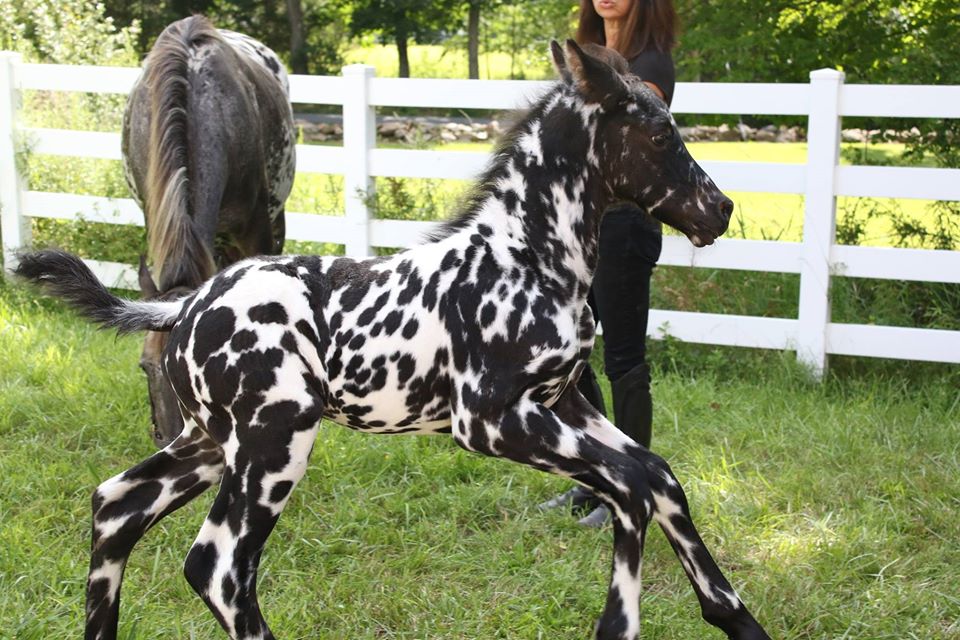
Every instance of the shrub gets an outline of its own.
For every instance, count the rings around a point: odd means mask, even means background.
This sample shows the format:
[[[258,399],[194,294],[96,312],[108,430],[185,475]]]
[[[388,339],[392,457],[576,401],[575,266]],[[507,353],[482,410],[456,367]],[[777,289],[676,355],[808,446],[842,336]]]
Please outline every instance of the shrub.
[[[25,0],[16,6],[4,2],[0,9],[0,46],[22,53],[26,61],[117,66],[136,66],[135,44],[139,31],[138,23],[118,29],[105,14],[103,5],[89,0]],[[127,197],[128,191],[117,162],[90,159],[42,156],[32,153],[30,138],[21,140],[19,164],[30,190],[87,194],[114,197]],[[35,127],[114,131],[120,128],[125,101],[125,96],[31,91],[24,96],[25,125]],[[33,243],[38,246],[57,246],[91,257],[130,262],[143,250],[143,229],[78,221],[32,219]]]

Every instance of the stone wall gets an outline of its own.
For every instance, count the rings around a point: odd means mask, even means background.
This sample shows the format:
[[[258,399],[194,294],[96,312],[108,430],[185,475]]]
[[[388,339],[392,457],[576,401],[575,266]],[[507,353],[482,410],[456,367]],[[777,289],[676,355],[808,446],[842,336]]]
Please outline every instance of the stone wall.
[[[405,142],[410,144],[444,142],[481,142],[494,139],[503,131],[499,120],[479,121],[451,121],[438,118],[411,117],[407,118],[391,116],[378,120],[377,131],[380,139]],[[715,126],[700,125],[680,128],[681,137],[687,142],[714,141],[802,142],[807,139],[805,129],[797,126],[772,125],[756,128],[741,124],[732,127],[726,124]],[[885,130],[847,129],[842,131],[842,142],[908,142],[917,140],[921,134],[917,128],[905,131]],[[341,141],[343,132],[342,127],[337,118],[319,122],[298,118],[296,123],[301,127],[305,142]]]

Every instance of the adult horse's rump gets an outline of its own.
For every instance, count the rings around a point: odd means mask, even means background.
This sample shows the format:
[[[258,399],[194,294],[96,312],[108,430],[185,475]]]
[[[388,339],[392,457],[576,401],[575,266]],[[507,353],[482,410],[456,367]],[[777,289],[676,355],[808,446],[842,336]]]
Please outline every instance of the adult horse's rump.
[[[220,269],[247,256],[281,253],[284,241],[284,203],[290,191],[295,171],[295,138],[286,72],[274,53],[259,42],[241,34],[215,29],[206,18],[195,16],[171,24],[163,31],[144,63],[144,71],[131,92],[124,115],[122,145],[125,174],[131,191],[145,213],[149,250],[157,282],[156,286],[143,263],[139,279],[145,298],[172,298],[194,289]],[[163,447],[183,429],[179,406],[160,368],[160,358],[167,334],[150,333],[146,340],[140,363],[148,378],[155,441]]]

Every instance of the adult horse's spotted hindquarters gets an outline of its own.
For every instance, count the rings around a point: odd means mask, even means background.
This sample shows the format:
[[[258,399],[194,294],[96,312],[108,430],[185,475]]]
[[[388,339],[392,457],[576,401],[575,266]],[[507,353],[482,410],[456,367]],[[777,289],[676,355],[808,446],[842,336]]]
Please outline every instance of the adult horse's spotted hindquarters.
[[[93,550],[88,586],[87,637],[115,638],[121,575],[130,549],[148,527],[220,479],[220,491],[185,564],[186,577],[233,638],[272,637],[255,598],[260,553],[291,492],[304,473],[321,417],[372,433],[450,433],[461,447],[573,478],[606,499],[614,514],[614,561],[606,605],[595,631],[599,639],[633,639],[639,636],[640,567],[646,528],[651,519],[660,524],[684,567],[708,621],[736,640],[768,638],[714,563],[692,523],[682,490],[665,461],[627,438],[583,399],[574,386],[592,347],[595,327],[585,302],[595,264],[600,213],[614,200],[629,199],[682,230],[697,244],[709,243],[726,228],[732,206],[688,155],[664,104],[642,84],[568,42],[566,52],[554,44],[554,56],[563,79],[512,129],[464,213],[425,245],[391,257],[358,261],[329,257],[286,257],[249,260],[230,267],[184,300],[166,303],[135,303],[114,298],[73,256],[49,251],[24,256],[18,269],[99,322],[123,330],[169,330],[164,364],[185,416],[185,430],[168,448],[99,487],[94,495]]]
[[[282,253],[285,231],[284,207],[294,179],[296,131],[289,100],[288,79],[282,64],[270,49],[248,36],[216,28],[203,16],[194,16],[172,23],[159,35],[129,96],[124,115],[122,137],[122,159],[129,190],[145,214],[149,253],[153,261],[157,285],[142,261],[140,273],[141,291],[147,299],[170,300],[193,291],[219,270],[245,257]],[[161,447],[170,443],[182,430],[182,420],[177,399],[162,371],[161,359],[168,333],[151,331],[145,339],[140,365],[147,377],[155,443]]]

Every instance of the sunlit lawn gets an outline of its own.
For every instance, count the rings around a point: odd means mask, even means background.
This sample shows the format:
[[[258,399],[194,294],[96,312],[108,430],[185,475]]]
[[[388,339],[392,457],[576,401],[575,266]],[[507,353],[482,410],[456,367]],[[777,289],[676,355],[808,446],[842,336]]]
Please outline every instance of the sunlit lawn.
[[[728,236],[752,239],[770,239],[796,241],[801,240],[804,199],[802,195],[744,192],[728,192],[737,205]],[[687,145],[691,153],[697,160],[767,163],[806,163],[806,143],[697,142]],[[844,197],[838,199],[838,215],[840,219],[854,214],[865,220],[864,245],[891,246],[893,237],[889,218],[881,216],[866,219],[866,211],[872,207],[899,207],[903,213],[921,220],[928,216],[927,208],[932,201],[854,198]],[[300,173],[297,177],[287,210],[333,214],[342,211],[342,181],[339,177]],[[455,213],[459,198],[472,183],[467,180],[430,180],[410,179],[407,184],[413,194],[422,200],[428,196],[441,217]],[[456,142],[432,146],[437,150],[487,152],[493,147],[490,143]],[[870,157],[891,160],[896,158],[902,150],[902,145],[887,143],[870,146]],[[397,217],[388,211],[381,214],[385,217]],[[843,164],[851,164],[844,158]]]
[[[411,45],[408,50],[412,77],[445,78],[468,78],[467,57],[463,48],[450,49],[437,45]],[[378,77],[396,77],[398,73],[398,55],[396,45],[368,45],[363,47],[355,47],[347,51],[344,56],[344,64],[366,64],[374,66]],[[481,53],[479,60],[480,79],[509,79],[511,64],[509,53]],[[547,62],[545,50],[544,55],[544,64],[538,68],[524,68],[524,75],[529,79],[547,79],[552,77],[551,68]]]
[[[732,372],[723,351],[695,361],[666,357],[658,344],[654,380],[656,449],[669,459],[688,492],[701,532],[738,590],[775,639],[954,640],[960,636],[960,378],[948,367],[903,366],[875,374],[842,374],[822,386],[809,383],[788,356],[756,358]],[[567,487],[564,481],[505,462],[461,452],[448,438],[368,437],[329,424],[320,433],[305,480],[297,488],[264,554],[258,592],[267,617],[278,637],[293,639],[586,639],[602,607],[610,563],[611,531],[582,530],[564,513],[539,513],[533,506]],[[82,628],[84,584],[89,547],[89,496],[96,484],[151,454],[145,384],[136,366],[140,339],[96,330],[53,303],[36,303],[34,293],[0,283],[0,620],[1,637],[21,640],[78,637]],[[181,574],[182,561],[210,505],[212,492],[162,522],[135,548],[125,581],[120,638],[224,638]],[[720,639],[700,620],[696,600],[662,534],[651,531],[644,565],[643,638],[663,640]]]

